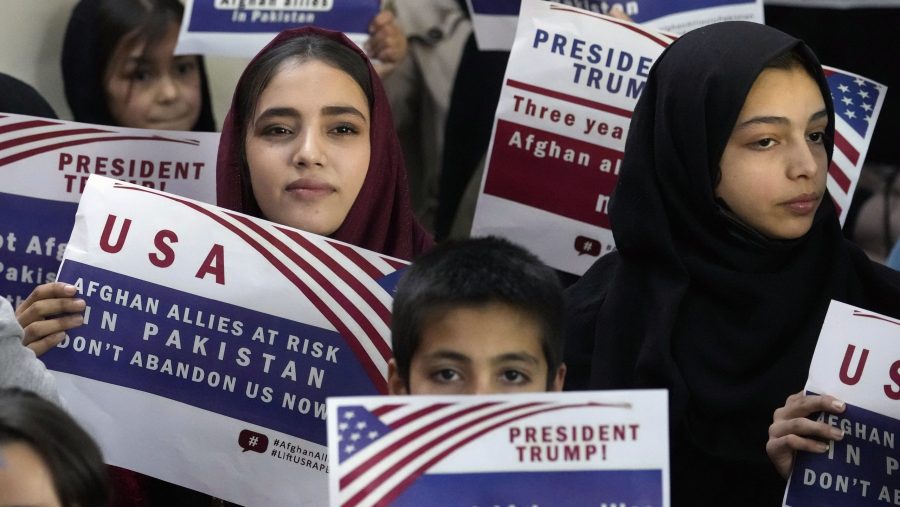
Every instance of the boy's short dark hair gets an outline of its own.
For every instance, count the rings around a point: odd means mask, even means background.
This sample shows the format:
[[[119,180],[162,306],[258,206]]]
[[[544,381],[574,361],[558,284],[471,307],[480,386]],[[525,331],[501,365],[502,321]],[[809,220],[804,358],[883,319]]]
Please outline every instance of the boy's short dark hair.
[[[561,362],[563,339],[562,334],[564,303],[562,288],[556,273],[524,248],[502,238],[490,236],[479,238],[444,242],[417,259],[401,278],[394,297],[391,328],[393,352],[399,376],[408,387],[412,359],[420,343],[422,328],[425,322],[455,308],[478,306],[497,302],[506,304],[533,318],[541,328],[541,345],[548,367],[548,388],[552,383],[555,373]]]

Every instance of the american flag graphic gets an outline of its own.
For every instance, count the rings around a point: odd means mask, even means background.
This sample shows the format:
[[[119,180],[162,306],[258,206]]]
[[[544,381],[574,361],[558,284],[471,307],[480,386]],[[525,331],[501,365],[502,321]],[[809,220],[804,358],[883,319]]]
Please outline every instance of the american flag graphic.
[[[382,393],[387,393],[387,363],[391,356],[390,341],[390,310],[393,296],[381,284],[385,278],[394,275],[409,264],[398,259],[378,254],[364,256],[354,247],[322,237],[305,234],[243,215],[150,189],[119,183],[113,187],[126,191],[147,192],[182,204],[206,216],[237,236],[254,249],[293,284],[344,338],[377,390]]]
[[[833,199],[839,212],[841,223],[845,220],[879,113],[882,106],[887,88],[883,85],[854,74],[823,65],[835,110],[835,134],[833,159],[828,171],[827,188]]]
[[[476,402],[417,403],[381,403],[369,409],[362,405],[348,404],[339,406],[335,412],[329,405],[329,423],[335,431],[329,433],[329,446],[332,453],[336,450],[339,461],[336,479],[332,477],[332,504],[347,507],[389,505],[418,478],[455,451],[494,430],[539,414],[581,407],[611,408],[624,411],[632,410],[631,403],[602,403],[592,402],[572,403],[540,400],[514,401],[480,400]],[[336,481],[338,501],[334,499]]]
[[[60,121],[20,115],[0,115],[0,167],[34,156],[68,147],[108,141],[163,141],[196,146],[200,141],[193,139],[185,139],[154,134],[142,134],[97,126]]]

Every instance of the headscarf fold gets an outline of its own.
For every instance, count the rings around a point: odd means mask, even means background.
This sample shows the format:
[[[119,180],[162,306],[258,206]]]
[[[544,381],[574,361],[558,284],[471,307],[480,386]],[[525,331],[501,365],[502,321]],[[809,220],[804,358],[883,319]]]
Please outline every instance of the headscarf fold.
[[[255,60],[291,39],[303,36],[314,35],[328,38],[352,49],[367,63],[372,89],[370,140],[371,152],[368,170],[362,187],[344,222],[330,237],[335,239],[398,258],[410,260],[433,245],[431,238],[414,217],[411,206],[402,151],[394,128],[388,100],[379,77],[361,49],[340,33],[311,27],[284,30],[256,55]],[[229,209],[262,217],[252,192],[241,154],[240,127],[236,124],[235,113],[236,104],[234,102],[223,123],[217,163],[217,184],[218,204]],[[242,74],[237,87],[243,86],[247,76]]]
[[[632,119],[619,179],[612,199],[610,217],[618,251],[598,261],[570,291],[570,326],[567,339],[567,388],[668,388],[670,393],[673,505],[705,505],[714,499],[730,505],[762,505],[779,499],[784,487],[767,459],[765,445],[773,411],[803,387],[829,300],[833,299],[900,318],[900,276],[870,262],[858,248],[844,240],[831,198],[824,197],[808,233],[795,241],[770,240],[738,223],[714,196],[718,165],[749,90],[768,61],[793,49],[814,66],[814,78],[822,93],[830,119],[825,141],[830,162],[834,135],[834,111],[825,77],[814,54],[803,42],[768,26],[745,22],[726,22],[699,28],[677,39],[655,63]]]

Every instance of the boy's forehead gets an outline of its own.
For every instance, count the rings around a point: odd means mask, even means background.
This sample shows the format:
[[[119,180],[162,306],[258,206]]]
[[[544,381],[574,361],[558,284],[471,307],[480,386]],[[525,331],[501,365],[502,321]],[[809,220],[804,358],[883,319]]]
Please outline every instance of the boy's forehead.
[[[487,304],[474,306],[461,306],[447,309],[424,321],[421,331],[421,341],[415,355],[439,357],[449,359],[476,361],[531,360],[546,362],[542,344],[542,328],[537,320],[521,310],[504,303],[492,302]]]

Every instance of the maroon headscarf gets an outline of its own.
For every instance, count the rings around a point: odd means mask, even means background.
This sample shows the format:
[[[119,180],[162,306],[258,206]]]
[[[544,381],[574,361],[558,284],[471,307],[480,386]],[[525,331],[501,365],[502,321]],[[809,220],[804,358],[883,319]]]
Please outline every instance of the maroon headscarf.
[[[350,48],[367,63],[372,88],[370,138],[371,152],[368,170],[362,187],[344,222],[330,237],[351,244],[398,258],[410,260],[431,247],[434,242],[414,217],[410,203],[406,172],[401,149],[394,127],[388,100],[379,77],[363,52],[341,33],[317,28],[306,27],[286,30],[280,33],[255,57],[255,61],[268,52],[294,38],[311,35],[324,37]],[[217,161],[217,195],[218,205],[229,209],[262,217],[249,185],[241,155],[241,130],[235,120],[235,109],[238,105],[233,101],[223,125]],[[238,82],[238,89],[246,85],[246,70]]]

